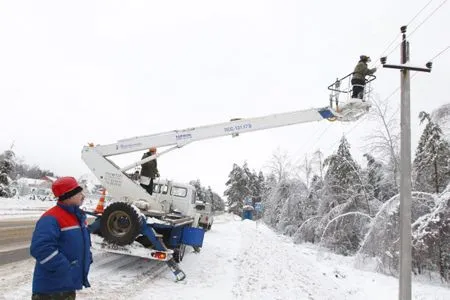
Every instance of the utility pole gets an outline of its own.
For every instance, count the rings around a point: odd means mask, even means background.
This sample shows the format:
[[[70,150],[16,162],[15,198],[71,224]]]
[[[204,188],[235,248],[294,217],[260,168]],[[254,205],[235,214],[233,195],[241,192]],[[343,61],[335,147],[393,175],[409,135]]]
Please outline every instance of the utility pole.
[[[406,39],[406,34],[407,26],[401,26],[402,37],[401,52],[401,65],[392,65],[386,64],[387,58],[382,56],[381,61],[384,68],[401,69],[401,145],[400,154],[401,158],[400,165],[400,171],[401,175],[400,184],[400,257],[399,300],[411,300],[411,295],[412,249],[411,246],[412,237],[411,228],[411,202],[412,194],[411,171],[411,126],[410,122],[411,118],[410,113],[410,71],[431,72],[432,63],[428,61],[426,68],[409,66],[409,43]]]

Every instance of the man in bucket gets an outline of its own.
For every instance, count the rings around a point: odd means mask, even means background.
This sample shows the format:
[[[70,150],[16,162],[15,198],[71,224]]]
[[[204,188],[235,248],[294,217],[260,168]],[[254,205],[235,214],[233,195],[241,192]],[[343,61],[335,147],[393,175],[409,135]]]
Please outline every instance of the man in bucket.
[[[90,286],[87,278],[92,258],[90,250],[90,237],[87,227],[86,216],[79,208],[85,199],[82,189],[73,177],[63,177],[56,180],[52,186],[52,190],[57,200],[57,205],[45,212],[36,224],[32,239],[30,250],[31,254],[36,260],[33,279],[32,300],[70,300],[75,299],[77,290]]]

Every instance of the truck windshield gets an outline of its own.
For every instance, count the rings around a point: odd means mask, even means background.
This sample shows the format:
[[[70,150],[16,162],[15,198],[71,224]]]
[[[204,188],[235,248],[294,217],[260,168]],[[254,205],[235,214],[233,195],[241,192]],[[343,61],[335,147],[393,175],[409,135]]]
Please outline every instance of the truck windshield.
[[[187,193],[187,189],[183,187],[173,186],[171,190],[171,195],[178,197],[186,197]]]

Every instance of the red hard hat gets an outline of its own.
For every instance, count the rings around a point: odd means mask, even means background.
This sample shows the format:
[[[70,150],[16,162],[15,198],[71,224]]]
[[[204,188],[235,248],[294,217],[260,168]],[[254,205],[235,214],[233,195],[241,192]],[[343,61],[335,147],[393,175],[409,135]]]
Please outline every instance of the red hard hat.
[[[82,191],[82,189],[77,182],[75,178],[71,177],[62,177],[54,181],[52,185],[52,191],[55,196],[61,200],[63,200],[69,198],[77,193]]]

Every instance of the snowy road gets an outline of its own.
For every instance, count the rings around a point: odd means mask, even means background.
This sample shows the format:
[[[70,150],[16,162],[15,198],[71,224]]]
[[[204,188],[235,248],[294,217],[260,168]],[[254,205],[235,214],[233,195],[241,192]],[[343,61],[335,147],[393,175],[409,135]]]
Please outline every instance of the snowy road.
[[[90,276],[92,287],[79,292],[77,299],[222,299],[384,299],[397,299],[397,279],[379,274],[354,269],[352,258],[338,256],[319,250],[313,246],[293,244],[289,238],[278,235],[261,223],[247,221],[243,222],[232,216],[220,216],[214,224],[212,230],[206,234],[204,247],[199,255],[189,251],[181,265],[188,277],[184,282],[174,283],[172,274],[164,264],[137,258],[127,257],[94,251],[94,262]],[[29,299],[31,292],[31,277],[34,261],[30,259],[0,267],[0,299]],[[413,287],[414,299],[450,299],[450,289],[442,286],[414,282]]]
[[[36,220],[30,219],[22,219],[14,218],[12,219],[4,219],[0,220],[0,265],[25,259],[30,257],[29,252],[29,247],[31,238],[35,225]]]

